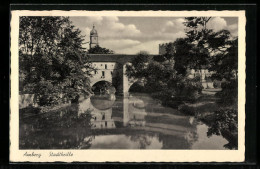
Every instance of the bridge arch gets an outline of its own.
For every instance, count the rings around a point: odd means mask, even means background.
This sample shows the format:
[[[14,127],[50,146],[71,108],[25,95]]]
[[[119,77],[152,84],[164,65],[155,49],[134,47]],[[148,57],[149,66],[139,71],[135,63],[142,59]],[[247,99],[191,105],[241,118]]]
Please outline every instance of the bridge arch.
[[[95,80],[91,80],[90,85],[92,87],[96,84],[100,82],[107,82],[111,84],[112,86],[112,80],[102,79],[97,79]]]
[[[129,93],[134,92],[144,92],[144,84],[143,83],[140,79],[136,79],[134,80],[130,82],[129,81],[129,86],[128,91]]]
[[[91,84],[91,89],[94,93],[105,94],[115,94],[116,90],[112,83],[112,82],[105,80],[98,80],[100,81],[96,81],[92,83]]]

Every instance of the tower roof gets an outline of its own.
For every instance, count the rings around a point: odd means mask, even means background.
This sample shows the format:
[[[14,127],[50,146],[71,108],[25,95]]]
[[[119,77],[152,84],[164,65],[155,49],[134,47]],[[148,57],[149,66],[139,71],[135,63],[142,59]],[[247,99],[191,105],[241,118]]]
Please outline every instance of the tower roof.
[[[97,35],[97,29],[96,31],[94,24],[93,27],[91,31],[90,30],[90,35]]]

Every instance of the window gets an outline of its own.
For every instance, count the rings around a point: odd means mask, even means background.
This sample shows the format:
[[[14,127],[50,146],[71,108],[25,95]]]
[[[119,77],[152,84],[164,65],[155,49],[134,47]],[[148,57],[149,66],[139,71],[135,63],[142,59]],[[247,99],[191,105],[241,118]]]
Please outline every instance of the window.
[[[102,120],[105,120],[105,115],[103,113],[102,118]]]
[[[106,72],[102,71],[102,77],[105,77],[105,73]]]
[[[111,75],[113,75],[113,71],[111,71]]]
[[[107,69],[107,64],[105,64],[105,69]]]

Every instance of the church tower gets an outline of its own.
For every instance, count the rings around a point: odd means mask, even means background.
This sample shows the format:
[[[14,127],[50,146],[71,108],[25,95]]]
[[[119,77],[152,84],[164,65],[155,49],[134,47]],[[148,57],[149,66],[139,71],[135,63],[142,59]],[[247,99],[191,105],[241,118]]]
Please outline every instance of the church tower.
[[[92,48],[98,45],[98,34],[96,30],[94,25],[93,24],[93,28],[90,32],[90,44],[89,42],[90,48]]]

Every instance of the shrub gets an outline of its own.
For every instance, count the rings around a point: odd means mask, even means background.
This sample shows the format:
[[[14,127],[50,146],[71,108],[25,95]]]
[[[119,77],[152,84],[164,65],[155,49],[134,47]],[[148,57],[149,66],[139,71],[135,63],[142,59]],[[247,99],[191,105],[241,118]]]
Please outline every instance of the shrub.
[[[196,112],[196,108],[186,105],[184,105],[180,107],[179,111],[187,115],[196,115],[197,111]]]
[[[213,82],[213,87],[216,88],[221,88],[221,81],[215,80]]]
[[[183,77],[179,83],[177,83],[176,94],[176,98],[178,98],[185,102],[194,102],[198,99],[203,88],[201,83],[200,83],[199,79],[189,79],[185,77],[184,78]]]
[[[139,83],[135,83],[130,87],[129,92],[146,92],[144,85],[143,85]]]

